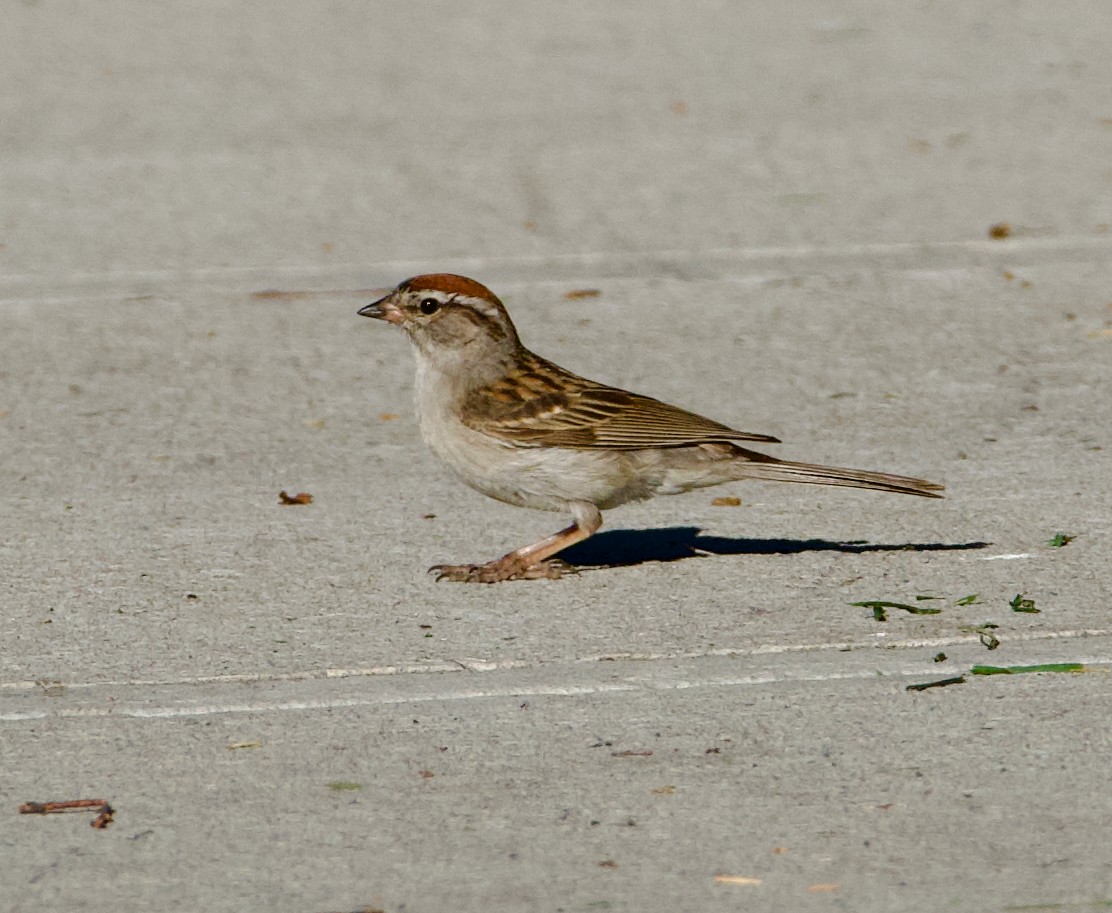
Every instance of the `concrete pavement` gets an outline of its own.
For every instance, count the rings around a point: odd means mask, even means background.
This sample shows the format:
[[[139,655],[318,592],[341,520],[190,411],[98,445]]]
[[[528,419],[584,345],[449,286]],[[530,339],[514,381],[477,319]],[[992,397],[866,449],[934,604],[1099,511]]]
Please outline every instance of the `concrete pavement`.
[[[193,4],[177,8],[36,3],[11,8],[0,41],[0,569],[0,908],[7,910],[353,911],[1090,910],[1109,904],[1110,528],[1112,393],[1112,66],[1103,45],[1112,17],[1103,4],[887,6],[857,2],[757,11],[729,4],[568,6],[526,14],[516,5]],[[925,476],[949,486],[943,502],[798,486],[735,486],[623,508],[570,556],[584,572],[568,580],[483,587],[436,585],[423,572],[433,562],[487,559],[557,528],[563,518],[506,508],[459,486],[424,450],[411,417],[412,359],[402,336],[353,315],[375,290],[427,269],[466,272],[501,293],[529,346],[573,369],[781,439],[787,457]],[[22,801],[106,797],[117,819],[99,833],[81,815],[17,816]],[[941,610],[931,615],[849,605],[876,599]],[[280,506],[278,491],[312,493],[312,505]],[[907,686],[961,676],[965,683],[909,692]],[[1012,610],[1015,595],[1033,600],[1038,614]]]

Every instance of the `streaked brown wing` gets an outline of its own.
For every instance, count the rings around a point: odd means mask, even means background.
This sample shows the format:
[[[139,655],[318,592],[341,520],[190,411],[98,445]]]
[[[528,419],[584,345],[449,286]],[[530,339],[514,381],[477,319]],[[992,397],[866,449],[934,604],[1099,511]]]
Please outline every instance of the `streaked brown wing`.
[[[765,435],[744,433],[653,398],[594,383],[537,358],[528,367],[474,393],[464,406],[464,423],[473,429],[523,445],[563,447],[575,449],[631,449],[680,446],[711,442],[747,441],[777,443],[778,439]]]

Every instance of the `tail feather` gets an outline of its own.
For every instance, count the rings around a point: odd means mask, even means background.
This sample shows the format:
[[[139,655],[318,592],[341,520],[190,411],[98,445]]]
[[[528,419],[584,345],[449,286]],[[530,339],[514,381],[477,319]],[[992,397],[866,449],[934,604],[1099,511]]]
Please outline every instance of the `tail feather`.
[[[745,477],[756,480],[805,483],[866,489],[913,495],[932,498],[943,498],[944,486],[918,478],[868,471],[781,460],[738,447],[748,462],[745,468]]]

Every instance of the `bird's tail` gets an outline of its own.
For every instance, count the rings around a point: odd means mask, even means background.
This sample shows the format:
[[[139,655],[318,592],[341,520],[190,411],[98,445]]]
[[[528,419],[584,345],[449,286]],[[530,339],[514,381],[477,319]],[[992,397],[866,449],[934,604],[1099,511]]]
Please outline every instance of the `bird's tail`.
[[[744,477],[752,480],[807,483],[823,485],[859,488],[935,498],[943,497],[940,493],[944,486],[921,479],[884,473],[781,460],[734,445],[745,462]]]

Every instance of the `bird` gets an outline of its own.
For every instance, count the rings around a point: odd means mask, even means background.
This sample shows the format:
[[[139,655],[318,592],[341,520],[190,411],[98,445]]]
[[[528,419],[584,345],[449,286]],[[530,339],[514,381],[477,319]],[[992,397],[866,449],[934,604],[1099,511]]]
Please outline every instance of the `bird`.
[[[526,349],[502,301],[484,285],[464,276],[436,272],[407,279],[383,297],[359,309],[357,314],[399,326],[408,336],[416,360],[415,403],[421,437],[442,462],[467,485],[490,497],[514,506],[570,514],[571,526],[484,564],[436,564],[428,570],[439,580],[490,584],[515,579],[557,579],[575,569],[555,555],[594,534],[602,524],[602,511],[649,498],[741,480],[815,483],[938,498],[944,486],[919,478],[783,460],[742,445],[780,443],[770,435],[743,432],[668,403],[581,377]]]

